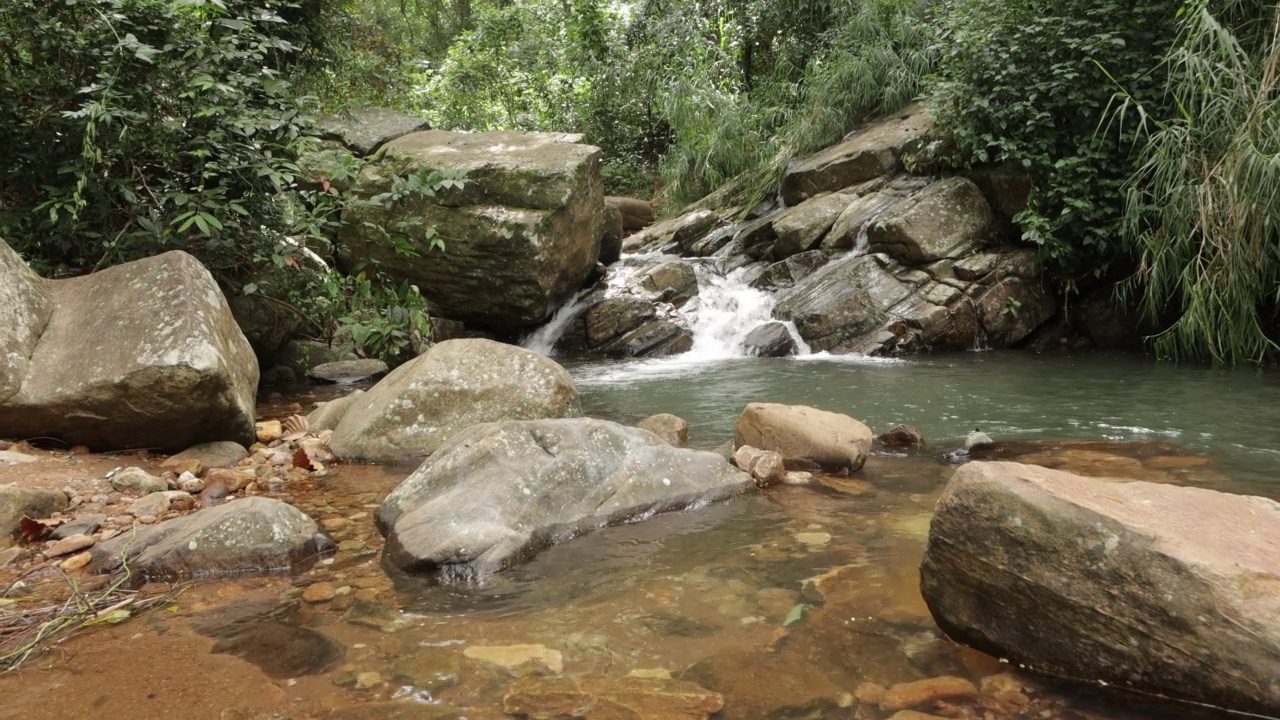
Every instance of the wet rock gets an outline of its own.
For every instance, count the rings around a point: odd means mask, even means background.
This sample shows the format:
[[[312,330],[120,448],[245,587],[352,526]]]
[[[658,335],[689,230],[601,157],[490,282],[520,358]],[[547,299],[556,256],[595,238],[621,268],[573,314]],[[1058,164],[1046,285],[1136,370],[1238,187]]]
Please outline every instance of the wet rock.
[[[970,700],[978,696],[978,690],[971,681],[958,677],[944,676],[897,684],[888,689],[879,703],[881,709],[891,711],[916,708],[942,700]]]
[[[799,283],[780,297],[774,313],[778,319],[794,321],[802,337],[817,350],[841,349],[882,327],[891,320],[890,311],[914,292],[916,284],[899,279],[893,272],[898,267],[886,258],[876,255],[850,256],[833,261]]]
[[[563,672],[563,658],[560,652],[538,644],[525,644],[506,646],[471,646],[465,649],[464,656],[470,659],[500,667],[517,676],[523,676],[532,673],[549,673],[558,675]]]
[[[473,712],[465,712],[448,706],[410,701],[401,702],[381,702],[363,703],[347,708],[339,709],[327,716],[327,720],[468,720],[477,718]]]
[[[623,246],[624,252],[637,252],[647,249],[673,244],[681,248],[690,248],[720,223],[719,215],[709,210],[693,210],[682,215],[652,225],[624,239]]]
[[[207,473],[205,480],[206,485],[220,484],[226,487],[229,492],[238,492],[242,490],[255,480],[257,476],[249,471],[226,468],[215,468]]]
[[[587,309],[582,318],[585,348],[592,349],[601,347],[623,336],[656,317],[655,308],[651,302],[634,296],[619,296],[605,299]]]
[[[312,603],[319,603],[331,601],[336,595],[336,589],[332,583],[324,582],[318,582],[307,586],[303,591],[302,598],[305,602]]]
[[[884,253],[907,265],[918,265],[943,259],[963,257],[992,240],[993,220],[989,205],[979,189],[965,178],[953,177],[937,181],[918,194],[895,205],[877,218],[868,228],[869,247],[872,252]]]
[[[0,375],[0,435],[15,437],[52,437],[97,449],[149,447],[176,449],[198,442],[220,439],[251,440],[258,369],[256,358],[211,274],[192,256],[177,250],[76,278],[40,283],[48,305],[38,292],[17,305],[0,294],[0,310],[14,310],[0,321],[6,361]],[[0,251],[0,286],[26,288],[31,278],[11,268],[14,257],[7,247]],[[15,390],[15,368],[26,372]]]
[[[892,117],[876,121],[851,133],[843,142],[808,156],[792,160],[786,168],[781,187],[782,198],[789,207],[820,193],[837,190],[893,173],[901,167],[901,156],[924,143],[932,128],[932,122],[922,108],[913,105]]]
[[[378,526],[387,537],[387,558],[402,569],[439,572],[446,580],[475,580],[521,561],[548,546],[601,527],[728,498],[751,488],[751,480],[713,453],[674,448],[651,433],[601,420],[585,418],[479,424],[455,435],[385,499],[377,514]]]
[[[103,514],[88,513],[77,515],[72,519],[54,529],[50,535],[52,540],[59,540],[79,534],[86,535],[93,535],[106,520],[107,516]]]
[[[274,356],[274,362],[290,369],[293,373],[295,378],[306,378],[312,368],[325,363],[360,359],[355,354],[344,348],[330,346],[321,342],[293,340],[287,343],[283,349]]]
[[[381,674],[373,671],[358,673],[355,678],[355,689],[368,690],[380,686],[383,682]]]
[[[872,437],[869,429],[861,422],[848,416],[804,406],[767,403],[750,403],[739,417],[735,429],[735,447],[747,445],[780,453],[790,469],[820,468],[828,472],[855,471],[862,467],[869,451]]]
[[[210,651],[216,654],[228,654],[254,664],[270,677],[277,679],[286,679],[320,674],[332,668],[343,656],[343,647],[320,632],[273,620],[263,620],[225,629]]]
[[[69,503],[67,495],[61,491],[9,486],[0,486],[0,548],[10,546],[17,534],[20,521],[24,517],[35,519],[49,518],[53,513],[65,510]]]
[[[937,506],[921,571],[921,591],[939,625],[950,637],[988,653],[1050,673],[1091,678],[1184,699],[1265,715],[1280,713],[1280,689],[1270,671],[1280,653],[1280,593],[1280,561],[1273,549],[1280,544],[1280,505],[1270,500],[1150,483],[1105,483],[1035,466],[1000,462],[969,463],[957,470]]]
[[[549,679],[529,677],[514,684],[504,698],[503,707],[508,714],[539,720],[557,720],[570,717],[585,720],[704,720],[724,707],[724,697],[692,683],[672,680],[633,678],[586,681],[566,679]]]
[[[163,479],[155,476],[138,467],[128,467],[112,476],[110,480],[111,485],[116,491],[140,496],[168,490],[168,483]]]
[[[92,553],[86,550],[67,557],[58,563],[58,567],[62,570],[68,572],[72,572],[80,570],[87,566],[92,558]]]
[[[260,497],[250,497],[170,520],[120,536],[95,548],[91,570],[97,572],[117,569],[124,557],[135,575],[150,578],[209,577],[301,569],[331,551],[333,543],[322,534],[314,521],[296,508],[277,500]]]
[[[620,259],[622,251],[622,242],[626,232],[624,228],[622,216],[618,209],[606,203],[604,210],[604,220],[600,250],[597,260],[600,265],[607,266],[614,264]]]
[[[899,448],[924,446],[926,443],[925,439],[918,429],[910,425],[899,425],[878,436],[877,440],[882,446]]]
[[[749,332],[743,341],[743,346],[747,355],[762,357],[784,357],[795,354],[797,347],[789,329],[782,323],[774,321],[762,324]]]
[[[507,330],[528,329],[542,322],[586,281],[595,269],[603,230],[603,199],[599,148],[578,143],[580,136],[558,133],[493,132],[467,133],[429,131],[411,133],[386,144],[384,159],[365,168],[352,191],[365,197],[388,191],[397,176],[419,171],[452,170],[465,172],[465,183],[430,197],[411,197],[391,212],[375,206],[347,212],[339,238],[339,259],[345,267],[359,261],[381,262],[381,270],[392,278],[416,284],[440,316],[488,328]],[[398,217],[422,219],[408,230],[408,239],[419,253],[409,259],[367,228],[365,221],[381,224]],[[436,236],[449,239],[446,253],[431,249]]]
[[[312,432],[317,433],[335,429],[347,411],[359,396],[363,395],[365,391],[361,390],[356,390],[341,398],[322,403],[314,410],[306,416],[308,427]]]
[[[606,196],[603,202],[617,209],[621,217],[623,228],[629,232],[634,232],[642,229],[652,224],[656,218],[650,202],[633,198],[610,196]]]
[[[597,351],[605,355],[617,357],[660,357],[687,352],[692,346],[692,333],[686,328],[666,319],[656,319],[647,322],[632,331],[612,342],[597,348]]]
[[[352,400],[328,443],[339,458],[383,462],[393,461],[405,455],[425,455],[435,452],[450,436],[474,424],[497,421],[568,417],[580,415],[578,394],[567,372],[552,360],[522,348],[486,340],[453,340],[440,343],[421,356],[401,366],[364,394]]]
[[[410,133],[429,129],[429,122],[423,118],[383,108],[368,107],[349,110],[341,114],[321,117],[317,120],[323,138],[337,141],[360,157],[370,155],[387,143]]]
[[[229,468],[237,465],[240,461],[248,456],[248,450],[238,443],[225,441],[208,443],[192,446],[160,463],[162,468],[175,468],[186,462],[191,461],[198,462],[200,469],[221,468]]]
[[[653,433],[673,447],[683,448],[688,446],[688,422],[677,416],[667,413],[660,413],[646,418],[637,423],[636,427]]]
[[[640,280],[641,287],[656,295],[661,301],[668,302],[679,307],[698,294],[698,281],[692,266],[686,262],[677,260],[663,263],[646,271]]]
[[[0,319],[0,372],[0,407],[7,400],[17,394],[29,372],[31,358],[53,312],[53,301],[46,282],[37,276],[5,242],[0,241]]]
[[[761,450],[748,445],[744,445],[737,448],[732,459],[735,466],[751,475],[761,487],[772,485],[783,481],[786,473],[783,456],[779,452]]]
[[[855,195],[834,193],[814,197],[784,211],[773,220],[773,228],[776,236],[771,255],[776,260],[782,260],[797,254],[816,249],[842,212],[856,199]]]
[[[0,550],[0,568],[6,567],[15,562],[25,554],[24,548],[14,546]],[[0,538],[0,543],[7,541],[7,538]]]
[[[327,382],[339,384],[352,384],[388,373],[388,367],[385,362],[375,359],[361,359],[326,363],[312,368],[309,375],[314,378]]]
[[[751,282],[752,287],[764,289],[776,289],[792,287],[795,283],[810,275],[819,268],[830,260],[831,254],[821,250],[812,250],[799,253],[774,263],[764,270],[759,277]]]
[[[346,622],[375,629],[385,633],[391,633],[404,627],[406,620],[400,613],[388,605],[367,599],[358,599],[346,612],[344,616]]]
[[[414,647],[412,651],[399,655],[391,675],[395,682],[412,687],[416,691],[429,693],[434,696],[441,691],[457,685],[461,677],[461,660],[457,651],[435,648]]]
[[[945,716],[935,715],[913,710],[900,710],[892,715],[888,720],[948,720]]]
[[[1040,280],[1026,280],[1015,277],[998,282],[976,299],[978,318],[982,325],[988,345],[994,347],[1007,347],[1020,341],[1056,313],[1056,302],[1051,292]]]

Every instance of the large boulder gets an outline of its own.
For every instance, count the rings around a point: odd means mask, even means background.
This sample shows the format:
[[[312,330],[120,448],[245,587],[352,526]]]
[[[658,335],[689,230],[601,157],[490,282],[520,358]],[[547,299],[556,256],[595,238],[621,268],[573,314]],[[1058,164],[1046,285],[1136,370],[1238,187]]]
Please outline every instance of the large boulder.
[[[45,284],[5,242],[0,241],[0,319],[0,368],[0,404],[18,392],[29,370],[29,361],[52,313],[53,303]]]
[[[387,535],[387,556],[393,564],[405,570],[434,572],[446,580],[478,580],[526,559],[545,547],[606,526],[725,499],[748,490],[754,482],[714,453],[675,448],[650,432],[601,420],[583,418],[479,424],[453,437],[385,499],[377,514],[378,527]]]
[[[481,339],[459,339],[439,343],[414,360],[399,367],[367,392],[351,399],[330,440],[330,448],[339,458],[387,463],[408,456],[424,456],[435,452],[448,438],[474,424],[497,421],[571,417],[581,415],[578,394],[566,370],[545,356],[514,346]]]
[[[464,171],[464,186],[447,189],[431,198],[414,195],[389,208],[360,205],[346,212],[339,239],[341,261],[348,266],[364,260],[377,261],[390,277],[416,283],[438,315],[495,329],[510,330],[529,328],[541,322],[586,282],[599,258],[604,217],[599,148],[577,143],[578,136],[555,133],[492,132],[471,134],[431,131],[408,134],[385,145],[385,159],[366,167],[352,192],[368,198],[389,191],[396,178],[423,171]],[[406,232],[418,256],[407,257],[368,225],[390,226],[408,220]],[[431,248],[437,237],[445,243],[443,252]]]
[[[318,122],[323,137],[340,143],[357,155],[364,156],[370,155],[387,143],[410,133],[429,129],[429,123],[423,118],[384,108],[359,108],[337,115],[321,117]]]
[[[853,194],[833,193],[815,197],[782,212],[771,222],[776,236],[772,251],[772,258],[779,260],[816,248],[841,214],[858,198]]]
[[[862,467],[871,447],[872,433],[865,424],[849,416],[806,406],[765,403],[749,403],[736,423],[734,442],[735,448],[746,446],[780,453],[789,469],[821,469],[829,472],[856,471]]]
[[[103,450],[144,447],[178,450],[198,442],[224,439],[252,443],[258,364],[213,277],[196,259],[184,252],[174,251],[73,279],[44,282],[52,311],[26,366],[27,371],[19,390],[5,398],[0,393],[0,436],[23,437],[52,436],[69,443]],[[0,331],[14,334],[11,315],[0,322]],[[22,327],[31,327],[32,312],[19,318]],[[29,329],[17,334],[29,338]]]
[[[797,348],[790,331],[784,323],[773,321],[759,325],[749,332],[743,340],[743,349],[748,356],[770,357],[785,357],[796,353]]]
[[[46,518],[59,511],[66,509],[69,503],[67,495],[63,491],[9,486],[0,486],[0,549],[8,547],[16,538],[21,520],[25,517],[36,519]]]
[[[261,497],[247,497],[154,525],[141,527],[95,547],[88,567],[91,572],[112,571],[127,565],[131,573],[146,579],[237,576],[249,573],[266,574],[303,568],[333,550],[333,544],[319,529],[315,521],[299,510],[279,500]]]
[[[921,571],[921,591],[939,625],[950,637],[988,653],[1041,670],[1268,716],[1280,715],[1280,506],[1264,498],[1228,495],[1208,490],[1142,482],[1109,483],[1029,465],[999,462],[968,463],[956,472],[938,503]]]
[[[935,182],[911,198],[898,203],[878,217],[868,228],[869,249],[873,252],[884,253],[905,264],[915,265],[968,255],[991,240],[993,232],[993,214],[986,199],[976,185],[963,177],[952,177]]]
[[[932,121],[920,106],[913,106],[888,118],[878,120],[852,133],[842,142],[811,155],[793,160],[788,164],[781,184],[781,194],[787,205],[795,205],[812,196],[845,188],[897,172],[901,169],[903,155],[923,145],[932,129]]]
[[[720,224],[720,218],[715,212],[703,209],[691,211],[649,226],[629,236],[624,240],[623,247],[624,252],[638,252],[658,247],[670,246],[689,249]]]
[[[917,289],[914,281],[901,279],[894,273],[899,267],[886,257],[878,255],[855,255],[851,254],[830,263],[807,277],[781,296],[774,312],[776,318],[793,321],[802,337],[816,350],[849,350],[865,336],[879,329],[891,319],[890,310]]]

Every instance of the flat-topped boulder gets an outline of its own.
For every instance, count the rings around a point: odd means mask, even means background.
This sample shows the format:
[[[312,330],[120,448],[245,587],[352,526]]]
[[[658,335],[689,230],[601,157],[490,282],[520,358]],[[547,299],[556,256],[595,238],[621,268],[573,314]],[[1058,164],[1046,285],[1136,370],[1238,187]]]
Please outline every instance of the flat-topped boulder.
[[[903,154],[923,145],[933,126],[927,112],[919,106],[912,106],[884,119],[875,121],[851,133],[840,143],[808,156],[794,159],[788,164],[781,184],[781,194],[787,205],[795,205],[817,194],[838,190],[900,171]]]
[[[378,526],[387,537],[387,558],[404,570],[434,573],[447,581],[478,581],[526,559],[549,546],[599,528],[721,500],[749,490],[754,484],[750,476],[732,467],[718,454],[674,447],[649,431],[589,418],[477,424],[452,437],[385,499],[377,514]]]
[[[178,250],[76,278],[40,283],[48,297],[48,319],[30,354],[19,390],[0,398],[0,437],[53,437],[99,451],[146,447],[174,451],[203,441],[228,440],[252,443],[258,368],[254,353],[234,319],[224,297],[210,273],[193,257]],[[44,309],[0,317],[0,332],[29,339],[33,318],[41,317]],[[0,259],[10,250],[0,242]]]
[[[339,114],[319,118],[318,123],[324,138],[337,141],[357,155],[364,156],[371,155],[387,143],[410,133],[429,130],[429,122],[420,117],[384,108],[370,108],[355,109]]]
[[[445,187],[432,198],[414,194],[391,207],[357,206],[347,211],[339,238],[340,259],[348,266],[367,260],[377,261],[391,278],[416,283],[438,315],[495,329],[510,330],[532,327],[546,318],[588,279],[599,257],[604,211],[599,148],[579,143],[580,136],[567,134],[507,132],[465,133],[429,131],[411,133],[385,144],[383,159],[366,167],[351,192],[368,198],[389,191],[396,179],[424,171],[456,171],[463,174],[461,186]],[[391,228],[401,221],[417,257],[406,257],[367,224]]]
[[[972,462],[956,471],[937,505],[921,570],[921,591],[937,623],[952,638],[987,653],[1043,671],[1269,716],[1280,712],[1280,504],[1265,498],[1231,495],[1204,489],[1143,482],[1113,483],[1020,463]]]
[[[419,357],[397,368],[365,393],[342,400],[345,406],[328,445],[342,459],[382,462],[389,462],[412,456],[426,456],[436,451],[445,441],[473,424],[497,421],[573,417],[581,414],[577,390],[566,370],[545,356],[519,347],[482,339],[460,339],[440,342]]]

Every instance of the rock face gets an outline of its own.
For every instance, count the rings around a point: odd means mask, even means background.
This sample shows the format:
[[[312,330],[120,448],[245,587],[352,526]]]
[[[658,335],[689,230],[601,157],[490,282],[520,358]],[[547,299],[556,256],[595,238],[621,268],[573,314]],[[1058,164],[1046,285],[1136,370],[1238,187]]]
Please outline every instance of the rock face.
[[[843,471],[853,472],[861,468],[870,449],[872,434],[865,424],[848,416],[804,406],[767,403],[750,403],[737,420],[734,443],[736,448],[747,446],[780,453],[789,469],[808,469],[816,467],[830,472]]]
[[[449,437],[475,423],[514,420],[573,417],[581,414],[577,392],[566,370],[540,354],[489,340],[469,339],[440,342],[415,360],[402,365],[364,394],[352,397],[330,440],[330,448],[340,458],[388,463],[406,456],[423,456],[435,452]]]
[[[989,204],[975,184],[965,178],[953,177],[935,182],[911,198],[895,205],[869,226],[868,235],[871,251],[885,253],[906,264],[915,265],[968,256],[991,239],[993,217]]]
[[[436,572],[443,580],[476,581],[528,558],[541,549],[599,528],[720,500],[746,491],[753,484],[751,478],[730,466],[718,454],[674,448],[650,432],[589,418],[479,424],[454,436],[384,500],[376,519],[387,540],[387,559],[404,570]]]
[[[1035,466],[998,462],[977,462],[960,467],[938,503],[921,572],[922,593],[940,627],[953,638],[988,653],[1057,674],[1109,683],[1268,716],[1280,713],[1280,553],[1280,504],[1263,498],[1227,495],[1208,490],[1146,483],[1105,483]]]
[[[922,145],[932,127],[932,122],[920,107],[912,107],[884,120],[877,121],[850,134],[845,141],[806,157],[793,160],[788,166],[782,182],[782,196],[787,205],[795,205],[819,193],[837,190],[893,173],[901,168],[901,158],[905,152]]]
[[[126,557],[132,572],[146,578],[213,577],[299,569],[332,551],[332,542],[320,532],[315,522],[299,510],[281,501],[260,497],[248,497],[127,533],[94,548],[89,570],[95,572],[115,570]]]
[[[360,208],[344,217],[346,229],[340,235],[340,256],[347,265],[365,259],[378,261],[391,277],[416,283],[435,310],[446,317],[500,330],[526,329],[542,321],[587,280],[599,257],[604,215],[600,173],[600,149],[578,143],[579,136],[554,133],[495,132],[466,134],[438,131],[410,133],[385,145],[386,160],[366,168],[352,191],[366,197],[388,191],[395,177],[423,170],[464,170],[465,187],[450,189],[430,199],[412,198],[390,210]],[[364,221],[388,225],[407,219],[422,220],[407,231],[420,256],[408,259],[371,234]],[[445,243],[444,253],[431,250],[432,229]]]
[[[0,320],[0,337],[14,342],[3,349],[18,359],[31,348],[28,362],[17,361],[0,371],[0,436],[54,436],[71,444],[104,450],[145,447],[175,450],[204,440],[229,439],[251,442],[259,366],[211,274],[187,253],[174,251],[78,278],[34,284],[29,276],[14,270],[12,252],[0,242],[0,309],[18,309]],[[14,286],[31,295],[19,306],[5,296]],[[18,389],[11,393],[15,368],[26,368]],[[30,340],[45,317],[47,322],[33,347]]]

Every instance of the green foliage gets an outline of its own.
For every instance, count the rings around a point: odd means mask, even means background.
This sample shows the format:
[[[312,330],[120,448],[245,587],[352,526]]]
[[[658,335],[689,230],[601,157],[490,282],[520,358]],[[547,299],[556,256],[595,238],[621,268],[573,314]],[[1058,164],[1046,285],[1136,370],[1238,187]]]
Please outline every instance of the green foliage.
[[[1166,61],[1170,95],[1177,98],[1177,111],[1166,116],[1129,94],[1116,112],[1157,119],[1153,132],[1143,138],[1138,167],[1127,185],[1124,231],[1141,263],[1137,274],[1125,290],[1138,298],[1150,319],[1160,322],[1171,315],[1177,319],[1154,339],[1157,352],[1170,357],[1209,359],[1224,363],[1260,362],[1280,349],[1263,318],[1276,310],[1280,290],[1280,132],[1280,8],[1241,3],[1213,12],[1205,0],[1198,0],[1180,14],[1180,34]]]
[[[935,112],[954,143],[949,161],[961,166],[1009,162],[1026,170],[1035,187],[1029,208],[1016,217],[1027,241],[1039,246],[1041,256],[1064,284],[1073,284],[1081,275],[1100,274],[1124,249],[1118,238],[1124,183],[1133,167],[1133,148],[1142,126],[1135,122],[1106,122],[1105,112],[1118,85],[1158,105],[1164,100],[1162,82],[1155,68],[1173,36],[1174,0],[1064,0],[1009,3],[1003,0],[946,0],[938,12],[939,71],[930,91]]]
[[[273,198],[294,183],[296,155],[305,145],[309,125],[302,105],[281,73],[296,55],[296,47],[278,33],[284,25],[276,0],[12,0],[0,6],[0,123],[9,135],[0,152],[0,230],[16,248],[45,267],[91,268],[175,249],[190,250],[222,277],[239,277],[278,251],[285,223]]]

